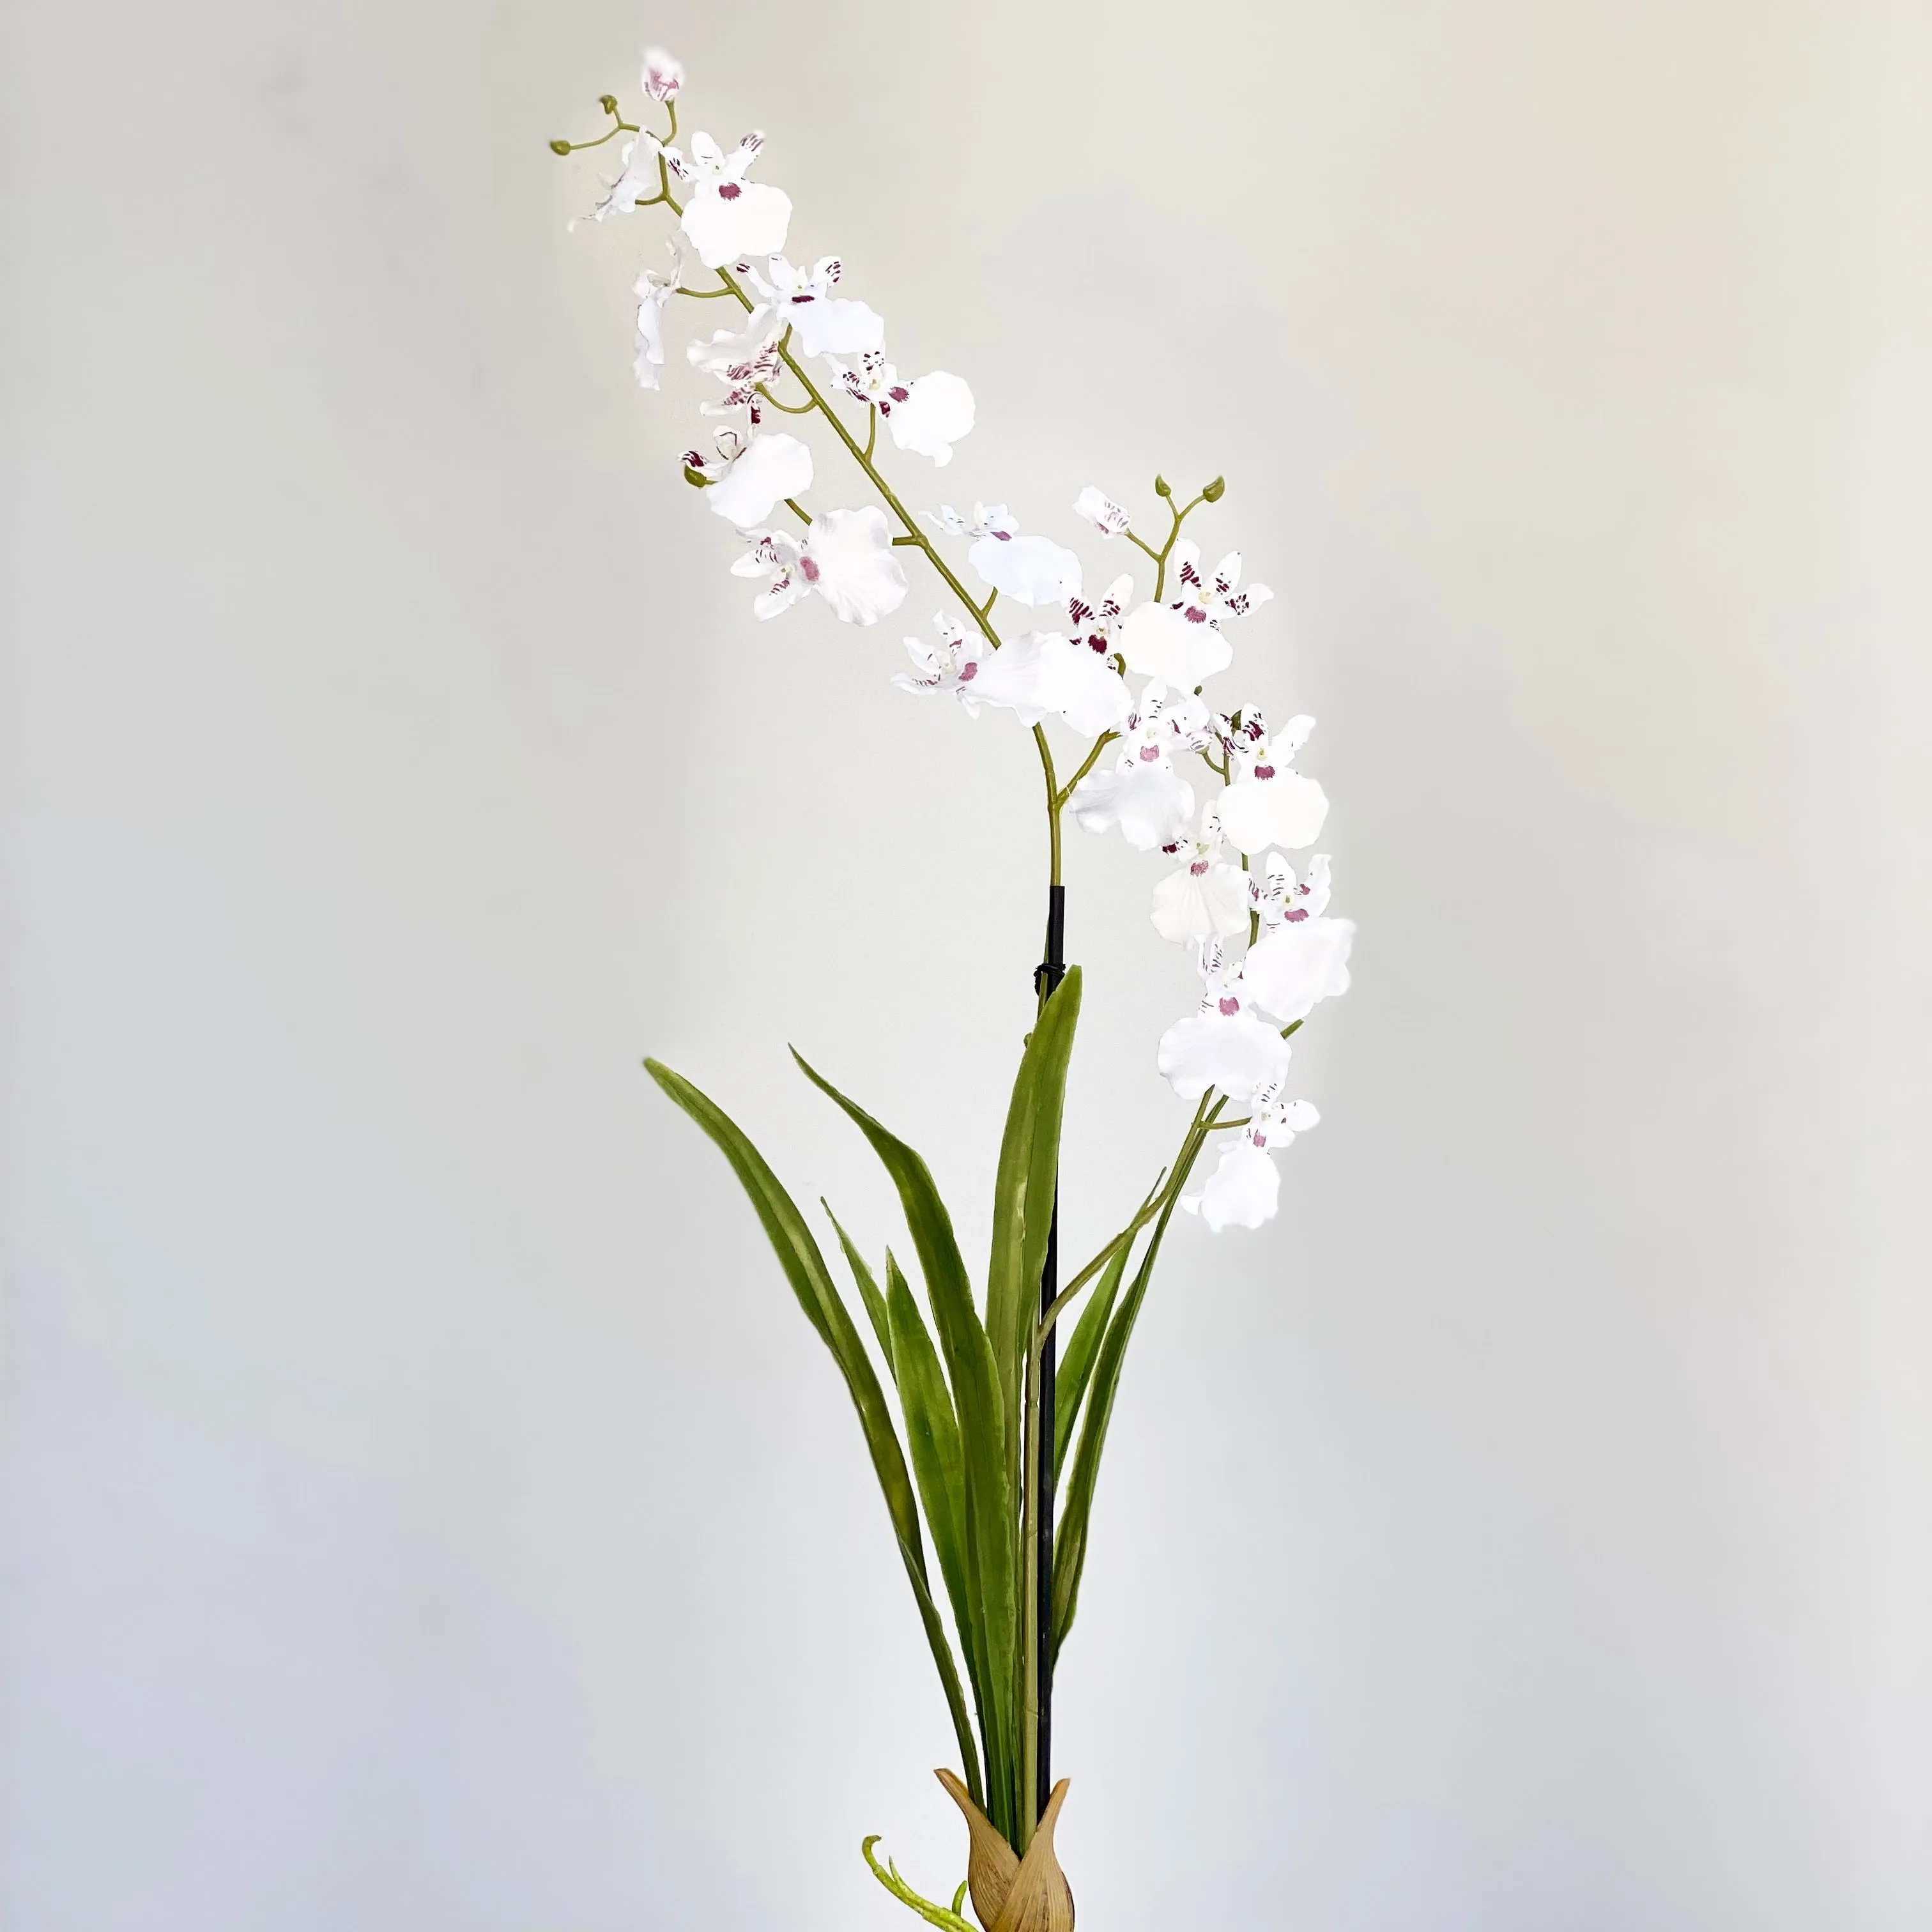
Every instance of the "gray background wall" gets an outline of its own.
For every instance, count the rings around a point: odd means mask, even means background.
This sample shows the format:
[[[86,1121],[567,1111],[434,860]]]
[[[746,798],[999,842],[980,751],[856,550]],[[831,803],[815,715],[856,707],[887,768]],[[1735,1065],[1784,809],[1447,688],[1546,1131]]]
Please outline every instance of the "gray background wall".
[[[908,1924],[857,1858],[879,1829],[929,1890],[961,1867],[957,1823],[928,1777],[949,1741],[857,1436],[722,1165],[636,1070],[656,1051],[731,1102],[802,1196],[827,1192],[877,1246],[890,1205],[852,1138],[792,1075],[794,1039],[922,1144],[979,1249],[1000,1102],[1026,1007],[1042,841],[1022,735],[917,706],[886,685],[930,593],[861,634],[812,613],[754,627],[730,544],[677,478],[698,392],[641,398],[629,376],[627,290],[650,218],[566,233],[594,184],[543,141],[595,118],[648,37],[692,74],[688,120],[767,130],[795,252],[842,251],[903,364],[963,373],[982,401],[944,490],[908,458],[920,501],[1001,498],[1071,537],[1074,489],[1231,481],[1218,522],[1281,595],[1243,642],[1250,689],[1318,717],[1341,905],[1363,926],[1355,990],[1308,1028],[1302,1087],[1325,1124],[1285,1168],[1287,1205],[1266,1233],[1219,1243],[1191,1226],[1149,1308],[1118,1417],[1081,1624],[1062,1677],[1064,1852],[1089,1926],[1234,1924],[1328,1932],[1867,1932],[1932,1917],[1932,1334],[1928,1334],[1925,625],[1932,615],[1932,14],[1923,5],[1530,3],[476,8],[443,0],[15,10],[7,62],[8,658],[4,697],[5,1629],[0,1918],[15,1932]],[[1072,941],[1092,975],[1066,1177],[1078,1238],[1095,1236],[1166,1154],[1178,1119],[1151,1042],[1191,985],[1145,928],[1149,872],[1117,844],[1078,839]]]

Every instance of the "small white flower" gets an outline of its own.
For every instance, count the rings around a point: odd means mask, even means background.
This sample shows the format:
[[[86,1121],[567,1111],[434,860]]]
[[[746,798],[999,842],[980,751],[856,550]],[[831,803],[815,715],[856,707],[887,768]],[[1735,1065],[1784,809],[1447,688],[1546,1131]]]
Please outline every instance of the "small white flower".
[[[807,595],[812,586],[800,569],[803,545],[787,532],[754,530],[745,532],[750,548],[746,554],[734,560],[730,567],[734,575],[770,579],[766,588],[754,599],[753,612],[760,620],[772,618]]]
[[[728,155],[706,132],[693,135],[688,157],[675,148],[664,148],[663,156],[674,173],[694,190],[682,215],[682,227],[706,266],[716,269],[748,256],[776,254],[783,249],[793,208],[782,190],[746,180],[746,173],[763,144],[763,134],[751,133]]]
[[[682,64],[662,48],[648,48],[643,58],[643,86],[647,97],[660,104],[668,102],[681,89],[685,76]]]
[[[904,640],[915,668],[912,673],[896,673],[891,681],[898,688],[922,694],[952,694],[970,717],[976,717],[980,708],[974,685],[987,651],[986,641],[976,632],[968,633],[957,623],[941,614],[934,618],[941,641],[934,647],[914,637]]]
[[[631,137],[620,149],[620,175],[608,185],[604,196],[594,208],[592,218],[600,222],[612,214],[632,212],[640,202],[655,200],[662,184],[658,166],[659,155],[668,154],[656,136],[645,130]]]
[[[927,456],[940,467],[950,461],[953,442],[971,430],[975,420],[975,404],[970,387],[963,380],[943,370],[903,382],[881,352],[865,355],[857,370],[834,363],[842,384],[856,401],[877,410],[898,448]]]
[[[813,478],[812,457],[807,446],[784,434],[757,434],[748,441],[728,428],[716,433],[717,460],[707,460],[697,450],[686,452],[686,467],[706,478],[706,500],[710,508],[744,530],[763,522],[778,503],[809,489]]]
[[[1265,585],[1254,584],[1244,592],[1238,590],[1243,563],[1239,551],[1229,552],[1217,566],[1210,580],[1204,578],[1199,566],[1199,546],[1184,538],[1175,545],[1171,557],[1181,593],[1174,605],[1190,623],[1218,628],[1225,616],[1241,617],[1273,598],[1274,592]]]
[[[1306,716],[1293,718],[1281,733],[1270,736],[1260,714],[1249,708],[1221,723],[1234,776],[1220,798],[1222,825],[1227,836],[1246,854],[1274,844],[1293,850],[1307,846],[1319,836],[1328,809],[1325,794],[1318,783],[1288,769],[1288,762],[1305,742],[1315,721]]]
[[[1247,1139],[1244,1136],[1223,1148],[1214,1172],[1194,1190],[1181,1196],[1178,1204],[1186,1212],[1199,1214],[1211,1232],[1218,1234],[1231,1226],[1256,1228],[1274,1216],[1278,1208],[1280,1178],[1274,1159]]]
[[[748,350],[744,334],[719,331],[707,342],[692,342],[686,352],[693,365],[724,383],[725,393],[719,400],[700,404],[700,413],[719,416],[745,410],[752,427],[760,424],[766,405],[760,388],[775,379],[780,363],[776,346],[770,341]]]
[[[1181,1197],[1179,1204],[1188,1212],[1198,1214],[1216,1234],[1230,1226],[1256,1228],[1274,1216],[1279,1202],[1279,1174],[1270,1154],[1318,1124],[1319,1114],[1310,1102],[1282,1099],[1282,1082],[1278,1077],[1256,1092],[1251,1117],[1238,1141],[1223,1149],[1214,1173],[1202,1186]]]
[[[1170,1026],[1159,1042],[1157,1066],[1181,1098],[1197,1100],[1212,1087],[1241,1102],[1285,1072],[1292,1052],[1279,1030],[1254,1016],[1238,971],[1230,971],[1219,939],[1210,939],[1202,948],[1201,970],[1206,988],[1197,1015]]]
[[[1177,942],[1232,936],[1247,929],[1249,906],[1249,880],[1244,871],[1221,857],[1222,840],[1213,805],[1204,808],[1200,834],[1179,839],[1162,848],[1175,860],[1174,869],[1155,886],[1151,921],[1162,938]]]
[[[1141,850],[1169,845],[1181,836],[1194,810],[1192,786],[1173,769],[1174,759],[1208,742],[1208,720],[1204,706],[1190,693],[1174,698],[1159,682],[1149,683],[1122,726],[1122,738],[1112,770],[1092,772],[1076,788],[1070,801],[1078,822],[1087,830],[1100,832],[1118,824],[1130,844]]]
[[[1172,561],[1180,596],[1165,604],[1145,604],[1132,614],[1121,632],[1121,647],[1129,669],[1192,690],[1232,662],[1232,647],[1221,633],[1223,618],[1242,616],[1273,596],[1265,586],[1255,585],[1246,592],[1237,591],[1242,565],[1239,552],[1231,552],[1217,566],[1211,580],[1202,578],[1198,545],[1185,538],[1174,546]]]
[[[789,323],[805,353],[813,357],[835,354],[858,354],[880,349],[884,339],[884,320],[863,302],[835,297],[831,292],[840,279],[843,266],[838,256],[823,256],[808,270],[796,269],[781,254],[768,260],[769,278],[750,268],[746,276],[772,313],[779,329]]]
[[[1130,527],[1129,512],[1091,484],[1082,488],[1073,506],[1076,513],[1094,526],[1104,538],[1110,538],[1125,533]]]
[[[1028,632],[1016,637],[982,661],[974,682],[974,696],[980,703],[1013,710],[1022,724],[1030,726],[1050,716],[1059,716],[1082,736],[1096,736],[1123,724],[1131,710],[1132,700],[1124,682],[1106,662],[1058,634]]]
[[[1076,555],[1041,536],[1020,536],[1018,524],[1002,504],[988,507],[976,502],[973,518],[968,519],[945,505],[930,520],[949,535],[974,535],[976,539],[968,552],[968,561],[982,581],[1018,602],[1030,604],[1064,602],[1081,588],[1081,568]]]
[[[1262,872],[1250,874],[1250,908],[1258,916],[1264,932],[1270,932],[1283,922],[1300,923],[1325,912],[1331,893],[1330,861],[1327,854],[1316,854],[1310,859],[1306,881],[1297,884],[1292,866],[1280,852],[1270,852]]]
[[[1114,633],[1123,611],[1132,596],[1132,578],[1124,574],[1112,582],[1097,607],[1089,604],[1077,596],[1070,598],[1066,606],[1070,631],[1075,639],[1100,657],[1107,657],[1115,652]]]
[[[641,272],[632,290],[639,302],[636,324],[634,370],[641,386],[650,390],[658,389],[664,364],[664,309],[681,282],[686,260],[675,240],[667,244],[674,263],[668,278],[647,268]]]
[[[1355,928],[1352,921],[1323,916],[1330,895],[1329,861],[1324,854],[1310,860],[1308,882],[1297,887],[1284,862],[1274,854],[1259,905],[1269,927],[1249,950],[1241,975],[1255,1004],[1282,1024],[1304,1018],[1318,1000],[1346,993],[1350,984],[1348,962]],[[1278,882],[1284,887],[1277,898],[1274,891]]]
[[[767,590],[754,601],[754,614],[764,619],[776,614],[811,591],[824,598],[842,620],[868,626],[898,608],[907,593],[907,583],[892,550],[885,513],[874,506],[826,512],[812,522],[802,542],[785,532],[759,530],[746,532],[752,550],[731,565],[734,574],[771,578]]]

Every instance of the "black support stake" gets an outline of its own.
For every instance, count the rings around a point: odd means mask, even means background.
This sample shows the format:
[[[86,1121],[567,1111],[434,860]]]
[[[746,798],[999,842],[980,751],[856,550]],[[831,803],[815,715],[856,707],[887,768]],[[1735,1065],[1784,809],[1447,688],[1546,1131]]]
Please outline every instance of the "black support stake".
[[[1051,1768],[1052,1693],[1053,1667],[1052,1586],[1057,1474],[1054,1452],[1057,1330],[1046,1336],[1042,1351],[1039,1386],[1038,1464],[1036,1472],[1037,1595],[1037,1787],[1035,1797],[1036,1816],[1044,1812],[1053,1784]],[[1055,883],[1050,886],[1045,957],[1036,975],[1036,989],[1042,1001],[1060,984],[1065,973],[1064,934],[1065,888]],[[1043,1319],[1058,1294],[1058,1185],[1040,1287],[1040,1312]]]

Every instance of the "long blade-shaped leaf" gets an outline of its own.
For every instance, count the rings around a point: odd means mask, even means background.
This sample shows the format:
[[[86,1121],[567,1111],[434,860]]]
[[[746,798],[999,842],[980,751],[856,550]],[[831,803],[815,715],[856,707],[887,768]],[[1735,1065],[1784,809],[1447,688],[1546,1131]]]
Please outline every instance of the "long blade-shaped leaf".
[[[858,1125],[895,1184],[917,1254],[939,1334],[960,1430],[964,1484],[965,1557],[980,1643],[982,1718],[987,1748],[986,1781],[989,1816],[1011,1838],[1018,1829],[1018,1760],[1012,1699],[1018,1628],[1014,1561],[1016,1535],[1004,1480],[1003,1410],[994,1354],[979,1314],[949,1215],[922,1157],[824,1078],[794,1050],[800,1069]]]
[[[1180,1186],[1178,1180],[1173,1184],[1138,1268],[1099,1347],[1091,1376],[1087,1409],[1056,1538],[1052,1583],[1053,1648],[1056,1655],[1073,1622],[1087,1549],[1093,1496],[1125,1354]]]
[[[915,1481],[965,1655],[967,1672],[977,1703],[982,1703],[981,1658],[966,1562],[963,1460],[957,1420],[940,1362],[913,1292],[889,1249],[886,1258],[888,1313],[894,1359],[898,1365],[898,1384]]]
[[[820,1200],[835,1230],[849,1268],[852,1273],[888,1371],[897,1378],[886,1304],[869,1267],[823,1196]]]
[[[939,1672],[970,1784],[977,1778],[972,1732],[950,1648],[934,1607],[925,1568],[917,1505],[883,1390],[808,1227],[790,1197],[755,1148],[727,1114],[692,1083],[654,1059],[644,1064],[660,1088],[698,1124],[724,1154],[754,1208],[796,1298],[838,1365],[856,1411]]]
[[[1118,1246],[1093,1289],[1059,1364],[1056,1381],[1054,1470],[1064,1469],[1067,1451],[1088,1386],[1102,1338],[1106,1330],[1131,1252],[1131,1242]]]
[[[1066,1078],[1082,996],[1082,972],[1072,967],[1044,1004],[1025,1048],[1010,1100],[997,1169],[986,1324],[998,1360],[1006,1430],[1007,1474],[1017,1514],[1023,1428],[1022,1396],[1027,1351],[1030,1343],[1057,1190],[1057,1168]]]

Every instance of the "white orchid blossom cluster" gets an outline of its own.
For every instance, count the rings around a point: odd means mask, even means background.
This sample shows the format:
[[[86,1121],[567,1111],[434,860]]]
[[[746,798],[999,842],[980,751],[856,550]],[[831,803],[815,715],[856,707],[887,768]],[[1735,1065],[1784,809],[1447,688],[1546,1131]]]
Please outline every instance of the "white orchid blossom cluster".
[[[1162,939],[1192,949],[1203,989],[1197,1010],[1169,1027],[1157,1046],[1158,1069],[1210,1127],[1238,1130],[1207,1178],[1179,1199],[1213,1229],[1260,1225],[1276,1213],[1280,1182],[1273,1155],[1317,1122],[1315,1108],[1286,1094],[1291,1036],[1319,1001],[1346,991],[1353,923],[1329,915],[1330,860],[1318,852],[1298,872],[1292,858],[1320,838],[1328,806],[1321,784],[1292,768],[1315,722],[1299,716],[1273,729],[1250,702],[1217,710],[1233,658],[1232,628],[1270,600],[1265,584],[1242,585],[1242,556],[1232,550],[1210,570],[1182,526],[1192,512],[1225,494],[1217,478],[1184,506],[1156,477],[1168,524],[1157,545],[1119,502],[1090,485],[1071,507],[1098,537],[1142,552],[1151,580],[1123,572],[1093,596],[1076,552],[1022,526],[1005,503],[908,511],[876,464],[880,425],[898,450],[944,466],[976,419],[969,385],[945,370],[903,377],[887,355],[882,316],[845,291],[842,259],[825,254],[800,266],[788,256],[794,206],[783,190],[751,178],[764,140],[753,132],[728,150],[704,132],[675,146],[682,68],[658,50],[644,57],[644,92],[670,114],[663,137],[623,121],[614,97],[602,100],[614,125],[598,142],[550,144],[560,153],[626,136],[596,220],[663,206],[675,217],[668,273],[647,268],[636,283],[635,373],[644,388],[658,389],[667,362],[666,318],[674,299],[725,300],[736,322],[689,341],[688,362],[720,386],[701,412],[718,421],[709,450],[686,452],[685,475],[743,542],[731,571],[759,584],[752,611],[768,620],[816,596],[842,622],[869,627],[896,612],[909,593],[901,551],[922,554],[958,606],[935,616],[934,636],[904,639],[911,665],[892,682],[912,694],[955,698],[968,717],[1004,710],[1034,732],[1047,774],[1056,885],[1062,810],[1096,835],[1112,832],[1165,862],[1151,893],[1150,922]],[[802,501],[818,481],[818,459],[807,442],[777,425],[779,417],[819,418],[880,502],[811,510]],[[1048,726],[1088,741],[1071,780],[1058,780]],[[1001,599],[1037,614],[1010,634],[992,616]],[[713,286],[693,286],[694,265],[712,273]],[[1210,1098],[1246,1113],[1225,1120]]]

